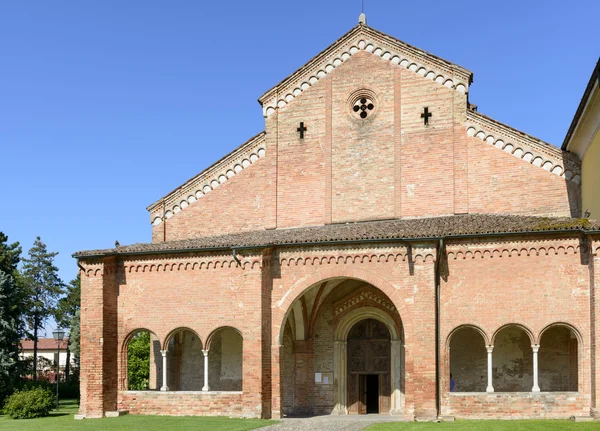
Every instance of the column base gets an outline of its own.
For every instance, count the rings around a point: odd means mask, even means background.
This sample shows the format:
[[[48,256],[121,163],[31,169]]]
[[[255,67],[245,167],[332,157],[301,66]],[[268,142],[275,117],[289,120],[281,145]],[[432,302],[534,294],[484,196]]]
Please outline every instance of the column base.
[[[336,406],[332,412],[331,415],[347,415],[347,412],[345,407],[343,408],[338,407],[340,406]]]
[[[532,388],[532,392],[536,392],[539,393],[540,391],[539,385],[538,387],[534,387]]]
[[[394,409],[390,410],[390,415],[393,416],[402,416],[404,415],[404,411],[400,409]]]
[[[486,392],[491,393],[495,392],[494,391],[494,388],[492,386],[488,386],[486,390]]]
[[[167,386],[162,386],[160,389],[160,391],[169,391],[169,387]]]
[[[210,387],[208,386],[203,386],[202,391],[206,392],[210,391]]]

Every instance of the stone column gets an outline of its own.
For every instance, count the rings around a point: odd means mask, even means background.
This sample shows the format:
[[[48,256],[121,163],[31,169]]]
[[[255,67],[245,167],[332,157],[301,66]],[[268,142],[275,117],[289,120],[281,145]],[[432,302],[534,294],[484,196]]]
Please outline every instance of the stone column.
[[[538,381],[538,351],[540,346],[538,345],[532,345],[533,355],[533,385],[532,392],[540,392],[540,389]]]
[[[402,372],[402,342],[399,340],[391,340],[391,372],[390,379],[391,377],[392,390],[390,406],[391,406],[390,414],[395,415],[399,415],[403,414],[402,404],[401,378]]]
[[[204,385],[202,389],[202,391],[208,392],[210,389],[208,381],[208,371],[209,359],[208,354],[209,356],[209,350],[202,350],[204,357]]]
[[[168,350],[161,350],[160,352],[162,356],[162,364],[163,380],[163,384],[161,388],[159,389],[162,391],[169,391],[169,389],[167,383],[167,356]]]
[[[345,341],[334,341],[334,403],[335,405],[333,414],[343,415],[347,414],[346,402],[347,370],[347,363],[346,365],[347,356],[346,352],[347,344]]]
[[[489,393],[494,392],[492,381],[493,374],[492,369],[492,354],[494,346],[486,346],[488,354],[487,361],[488,366],[487,369],[488,379],[488,383],[486,391],[487,392]]]

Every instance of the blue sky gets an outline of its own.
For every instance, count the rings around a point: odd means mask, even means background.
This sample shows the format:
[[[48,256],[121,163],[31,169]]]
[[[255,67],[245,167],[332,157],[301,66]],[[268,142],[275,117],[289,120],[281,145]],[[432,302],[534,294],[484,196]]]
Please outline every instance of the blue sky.
[[[117,238],[121,244],[151,241],[151,227],[146,207],[263,129],[263,120],[257,98],[354,26],[360,12],[360,0],[244,1],[57,1],[1,2],[0,9],[0,180],[5,193],[0,203],[0,229],[27,251],[38,234],[51,250],[60,252],[56,261],[65,282],[76,276],[76,264],[70,254],[83,249],[112,247]],[[396,0],[365,0],[368,25],[474,71],[470,100],[479,106],[479,111],[560,147],[600,52],[600,33],[597,29],[600,1],[501,1],[408,2]]]

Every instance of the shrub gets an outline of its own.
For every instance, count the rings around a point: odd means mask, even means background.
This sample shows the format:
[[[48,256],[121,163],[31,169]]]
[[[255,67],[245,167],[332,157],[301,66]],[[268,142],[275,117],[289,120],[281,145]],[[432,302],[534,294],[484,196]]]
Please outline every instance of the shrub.
[[[4,413],[14,419],[27,419],[48,416],[49,412],[55,407],[55,398],[53,394],[48,388],[38,387],[30,390],[16,391],[7,399],[4,408]]]

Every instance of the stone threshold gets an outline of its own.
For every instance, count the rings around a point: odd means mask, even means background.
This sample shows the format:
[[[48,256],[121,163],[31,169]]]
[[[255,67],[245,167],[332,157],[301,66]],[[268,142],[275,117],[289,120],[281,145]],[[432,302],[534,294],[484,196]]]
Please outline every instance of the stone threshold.
[[[159,391],[149,390],[147,391],[121,391],[122,394],[127,395],[140,395],[155,394],[174,395],[178,394],[185,395],[241,395],[244,393],[241,391]]]

